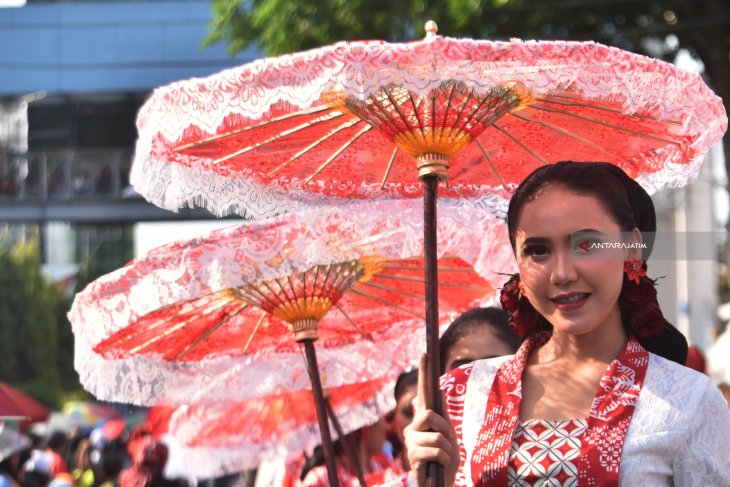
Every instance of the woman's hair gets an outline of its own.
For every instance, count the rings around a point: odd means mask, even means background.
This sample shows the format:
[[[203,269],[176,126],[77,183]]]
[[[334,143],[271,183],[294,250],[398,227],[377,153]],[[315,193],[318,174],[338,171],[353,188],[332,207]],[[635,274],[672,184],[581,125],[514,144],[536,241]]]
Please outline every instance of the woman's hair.
[[[446,365],[444,361],[450,350],[460,339],[474,331],[479,331],[485,329],[491,330],[495,337],[509,347],[512,351],[516,351],[520,344],[520,340],[511,330],[508,323],[508,315],[504,310],[494,307],[484,307],[482,308],[473,308],[463,313],[452,322],[439,340],[439,345],[440,355],[442,359],[441,364],[441,374],[445,373],[444,367]]]
[[[402,372],[397,379],[394,388],[394,396],[396,403],[400,398],[409,388],[419,385],[418,384],[418,369],[413,369],[408,371]]]
[[[58,431],[53,431],[46,441],[45,448],[50,449],[56,451],[67,446],[69,441],[65,433]]]
[[[511,246],[515,249],[515,233],[523,205],[536,199],[547,186],[560,186],[580,194],[589,195],[598,199],[624,232],[629,232],[636,228],[640,230],[647,246],[642,256],[643,261],[649,257],[653,244],[653,234],[656,230],[656,216],[652,200],[646,191],[617,166],[603,162],[577,162],[565,161],[540,167],[528,176],[519,186],[510,200],[507,217],[508,229]]]
[[[641,258],[644,267],[653,247],[656,224],[656,215],[653,202],[648,194],[639,183],[632,179],[620,168],[612,164],[604,162],[579,162],[565,161],[540,167],[529,175],[518,187],[510,201],[507,216],[508,232],[512,248],[516,253],[516,237],[517,226],[524,204],[536,200],[547,187],[558,186],[582,195],[594,196],[624,232],[629,232],[636,228],[641,232],[644,246]],[[682,364],[687,360],[687,343],[685,337],[661,316],[657,306],[658,334],[651,337],[643,337],[627,328],[647,350]],[[632,323],[634,316],[638,314],[637,306],[652,303],[636,303],[625,299],[623,291],[619,301],[625,328]],[[538,329],[550,329],[551,325],[541,315]],[[624,290],[627,286],[626,275],[624,281]]]

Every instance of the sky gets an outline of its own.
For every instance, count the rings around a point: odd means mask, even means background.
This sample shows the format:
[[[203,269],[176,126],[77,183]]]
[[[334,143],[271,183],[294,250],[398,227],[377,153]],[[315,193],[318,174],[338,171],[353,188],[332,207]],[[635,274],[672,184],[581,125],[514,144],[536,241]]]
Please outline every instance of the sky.
[[[135,225],[134,246],[134,257],[136,258],[141,256],[150,250],[159,246],[165,244],[178,240],[188,239],[202,235],[216,229],[232,226],[237,222],[230,220],[203,220],[201,221],[165,222],[150,222],[138,223]]]

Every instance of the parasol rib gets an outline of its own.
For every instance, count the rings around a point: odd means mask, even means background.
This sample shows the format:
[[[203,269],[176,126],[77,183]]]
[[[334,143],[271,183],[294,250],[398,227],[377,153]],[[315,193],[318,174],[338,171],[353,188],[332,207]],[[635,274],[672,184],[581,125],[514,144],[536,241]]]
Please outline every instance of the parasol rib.
[[[492,109],[510,93],[507,91],[500,93],[496,96],[486,96],[482,98],[469,116],[464,120],[464,124],[465,124],[474,119],[478,120],[481,122],[485,119],[490,115],[494,115]],[[486,102],[490,102],[489,106],[482,117],[477,117],[478,112]]]
[[[394,149],[389,161],[387,168],[381,183],[381,188],[382,190],[385,186],[386,182],[389,175],[395,159],[397,153],[398,147],[397,149],[397,145]]]
[[[481,143],[477,138],[476,143],[494,173],[500,182],[503,189],[506,189],[506,185],[504,180],[486,151]]]
[[[399,280],[415,282],[425,282],[425,279],[416,277],[397,275],[379,274],[375,277],[380,278]],[[458,288],[472,290],[480,290],[480,288],[476,288],[471,286],[454,283],[446,283],[439,281],[438,286]]]
[[[402,112],[396,100],[395,101],[390,93],[387,88],[382,90],[386,95],[394,109],[410,132],[416,128],[413,127],[408,119]]]
[[[176,362],[198,345],[209,336],[248,307],[248,303],[243,303],[239,308],[229,314],[224,318],[213,326],[207,329],[198,337],[192,342],[182,351],[174,357],[173,356],[172,362]]]
[[[297,293],[296,286],[295,288],[293,281],[292,283],[291,275],[287,275],[286,278],[290,288],[296,300]],[[303,293],[303,297],[305,305],[306,307],[306,282],[304,282],[302,287]],[[304,272],[303,274],[302,272],[302,277],[306,276],[306,272]]]
[[[603,111],[620,114],[631,117],[642,118],[654,121],[677,125],[682,125],[682,123],[678,121],[661,119],[650,115],[638,113],[628,114],[620,109],[604,106],[594,105],[574,101],[560,100],[549,97],[535,98],[539,101],[570,106],[576,106]],[[563,95],[555,93],[553,96],[575,99],[574,97],[567,95]]]
[[[247,354],[254,337],[266,317],[267,317],[268,313],[262,311],[261,317],[260,317],[255,326],[254,329],[248,339],[243,351],[244,354]]]
[[[200,315],[195,315],[182,322],[181,322],[170,328],[162,332],[160,335],[156,335],[146,342],[133,348],[128,351],[132,354],[135,354],[151,345],[156,343],[161,340],[185,327],[190,323],[200,317]],[[233,301],[224,301],[221,305],[213,309],[207,311],[209,312],[216,311],[231,303]]]
[[[421,119],[419,115],[419,106],[417,106],[415,101],[413,97],[413,93],[409,91],[408,93],[410,101],[414,111],[413,114],[414,115],[420,131],[423,138],[425,139],[426,135],[425,128]],[[421,100],[421,104],[424,102]]]
[[[355,329],[360,335],[364,339],[373,342],[373,340],[362,332],[360,328],[350,317],[339,304],[334,304],[334,308],[338,310]]]
[[[442,122],[439,137],[443,137],[444,131],[445,131],[447,122],[449,109],[451,108],[451,104],[455,90],[455,85],[456,84],[452,83],[446,100],[444,112],[442,118]]]
[[[423,271],[426,267],[416,265],[412,266],[398,265],[390,265],[386,264],[381,267],[384,269],[407,270],[419,271]],[[464,268],[442,267],[438,267],[439,272],[443,271],[448,272],[460,272],[469,273],[474,271]]]
[[[142,335],[150,331],[169,323],[172,318],[158,320],[141,330],[123,337],[104,347],[99,347],[98,350],[102,353],[112,348]],[[199,306],[194,306],[189,311],[194,311],[205,308],[207,306],[212,302],[212,298],[221,293],[217,292],[209,295],[209,300]],[[220,303],[220,306],[204,310],[203,313],[205,313],[218,310],[231,302],[231,301]],[[184,322],[185,324],[200,317],[200,314],[196,313]],[[187,309],[179,311],[178,315],[188,311]]]
[[[275,297],[281,306],[286,306],[289,302],[289,297],[279,282],[276,279],[275,281],[282,292],[286,300],[282,299],[278,292],[274,290],[272,286],[266,281],[262,281],[262,283],[269,291],[272,294],[270,295]],[[265,299],[271,300],[267,295]]]
[[[424,298],[423,294],[419,295],[405,291],[399,290],[398,289],[389,287],[384,285],[371,282],[364,282],[359,284],[366,286],[371,287],[396,294],[421,300]]]
[[[176,147],[174,150],[180,152],[224,138],[243,133],[247,131],[256,129],[264,126],[293,118],[311,115],[332,109],[329,107],[318,107],[316,108],[288,114],[277,117],[249,126],[233,131],[215,135],[195,142]]]
[[[338,133],[359,123],[363,122],[362,120],[355,118],[354,119],[332,130],[324,136],[318,139],[303,149],[298,152],[288,160],[265,175],[265,177],[270,177],[286,167],[293,162],[320,144]]]
[[[324,293],[326,289],[328,293],[332,291],[334,283],[330,281],[330,275],[334,266],[329,265],[327,266],[326,267],[326,274],[322,283],[322,289]],[[336,274],[335,279],[338,277]]]
[[[576,118],[593,123],[599,124],[604,126],[636,135],[649,139],[681,146],[681,143],[677,141],[645,133],[625,127],[583,115],[555,108],[543,106],[538,104],[534,104],[530,107],[540,110],[557,113]]]
[[[267,288],[271,294],[269,296],[263,292],[255,285],[251,285],[238,288],[239,292],[244,297],[250,300],[249,302],[253,302],[254,303],[260,300],[262,305],[267,302],[272,303],[275,307],[276,305],[270,297],[274,296],[281,306],[286,304],[286,302],[281,300],[280,296],[264,281],[260,283]],[[252,291],[260,297],[260,299],[250,295],[248,291]]]
[[[624,161],[633,165],[633,162],[626,158],[595,143],[573,133],[566,129],[557,126],[551,123],[531,117],[521,113],[509,113],[513,116],[529,122],[540,124],[567,136],[606,154],[613,157]]]
[[[371,294],[361,290],[353,287],[350,291],[361,296],[377,301],[390,306],[394,308],[421,319],[425,319],[425,317],[403,307],[397,304],[385,299]]]
[[[467,94],[466,99],[462,100],[462,104],[456,119],[459,125],[457,128],[460,130],[464,130],[466,126],[468,118],[463,117],[465,109],[466,111],[472,98],[476,99],[478,95],[473,87],[472,87]]]
[[[432,92],[430,97],[431,103],[431,120],[430,124],[431,132],[432,137],[435,137],[436,131],[437,120],[436,119],[438,113],[436,99],[437,101],[437,96],[435,92]]]
[[[222,157],[214,160],[212,164],[219,164],[250,151],[256,149],[290,135],[325,122],[344,116],[344,114],[340,112],[333,112],[331,113],[313,120],[299,125],[290,129],[279,132],[275,135],[249,146]]]
[[[342,153],[348,147],[354,143],[358,138],[373,128],[369,125],[367,125],[344,144],[334,153],[311,175],[304,179],[304,184],[308,184],[312,179],[318,175]]]
[[[305,273],[302,273],[302,290],[304,302],[306,303],[307,298],[307,294],[306,281],[307,272],[303,272]],[[312,289],[312,296],[313,298],[316,292],[316,288],[314,286]],[[288,277],[290,285],[293,289],[293,285],[291,281],[291,277],[290,276]]]
[[[546,165],[549,163],[546,161],[520,140],[496,123],[492,124],[492,126],[499,131],[503,133],[511,139],[541,163],[541,164]]]
[[[410,130],[403,132],[401,127],[398,126],[393,119],[388,116],[388,111],[382,103],[374,95],[371,99],[372,103],[377,106],[379,111],[374,110],[367,112],[372,114],[382,122],[387,122],[393,129],[397,133],[405,134],[409,138],[412,143],[417,143],[418,141],[414,134]]]

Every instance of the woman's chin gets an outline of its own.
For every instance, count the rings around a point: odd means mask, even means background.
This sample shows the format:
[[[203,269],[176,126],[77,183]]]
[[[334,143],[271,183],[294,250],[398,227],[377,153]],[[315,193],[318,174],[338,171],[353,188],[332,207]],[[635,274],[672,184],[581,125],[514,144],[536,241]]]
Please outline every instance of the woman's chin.
[[[597,329],[597,325],[593,322],[588,322],[588,320],[580,319],[569,319],[561,318],[550,322],[553,326],[553,333],[572,335],[579,336],[589,334]]]

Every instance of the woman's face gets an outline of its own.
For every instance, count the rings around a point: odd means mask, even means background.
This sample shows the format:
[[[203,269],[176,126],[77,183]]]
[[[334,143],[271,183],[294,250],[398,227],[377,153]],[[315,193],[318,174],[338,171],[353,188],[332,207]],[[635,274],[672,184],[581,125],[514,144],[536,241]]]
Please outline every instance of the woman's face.
[[[516,258],[526,296],[538,312],[552,324],[555,333],[581,335],[595,331],[607,322],[620,325],[620,313],[617,301],[622,287],[624,259],[631,258],[627,250],[616,248],[599,250],[580,244],[584,242],[621,242],[621,228],[596,197],[573,192],[561,186],[547,186],[535,199],[523,205],[517,224],[516,233]],[[640,237],[636,229],[634,235]]]
[[[412,422],[414,415],[414,409],[413,402],[417,393],[417,385],[414,384],[403,392],[399,398],[396,405],[393,426],[399,440],[404,444],[404,429]]]
[[[511,347],[506,343],[497,337],[487,324],[466,334],[456,341],[448,350],[443,360],[445,364],[444,370],[449,371],[460,366],[477,360],[513,354],[514,352]]]

